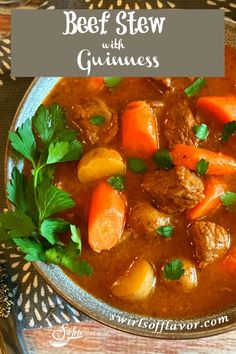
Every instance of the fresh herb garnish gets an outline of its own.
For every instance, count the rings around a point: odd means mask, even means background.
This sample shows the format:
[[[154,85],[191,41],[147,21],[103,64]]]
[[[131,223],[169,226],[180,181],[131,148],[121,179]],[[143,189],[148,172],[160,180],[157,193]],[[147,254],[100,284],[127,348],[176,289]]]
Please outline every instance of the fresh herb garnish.
[[[153,157],[154,162],[160,167],[167,170],[172,168],[173,167],[172,160],[171,156],[168,150],[164,149],[159,149],[161,150],[157,151]]]
[[[52,104],[48,110],[44,105],[40,105],[36,112],[35,116],[32,118],[32,122],[34,127],[41,139],[43,143],[49,145],[53,141],[57,141],[57,135],[64,135],[64,133],[69,131],[69,129],[65,129],[65,122],[66,118],[64,112],[60,106],[56,104]],[[31,120],[26,120],[30,122]]]
[[[33,164],[35,163],[37,151],[35,138],[32,131],[32,124],[31,120],[27,119],[17,130],[17,132],[10,132],[9,135],[9,139],[13,148],[27,159],[31,161]]]
[[[108,88],[112,88],[118,84],[123,78],[121,77],[104,77],[104,80],[105,84]]]
[[[196,137],[201,140],[205,140],[208,136],[209,134],[209,130],[207,125],[205,124],[200,124],[202,125],[197,125],[193,127],[193,131],[194,131]]]
[[[206,83],[206,80],[203,78],[198,78],[198,79],[194,81],[191,85],[184,90],[185,94],[189,97],[191,97],[198,93]]]
[[[198,176],[200,176],[206,174],[209,166],[209,162],[208,161],[204,159],[201,159],[197,162],[196,167]]]
[[[223,142],[224,141],[227,141],[236,131],[236,121],[231,121],[231,122],[224,124],[224,125],[221,138]]]
[[[225,193],[221,195],[221,198],[220,196],[222,202],[224,206],[228,207],[231,206],[236,203],[236,193],[232,192],[225,192]]]
[[[9,237],[10,238],[26,236],[30,235],[34,230],[35,226],[31,218],[22,211],[20,210],[16,210],[14,211],[4,212],[0,213],[0,224],[1,228],[5,230]],[[1,234],[0,236],[0,241],[1,239]]]
[[[68,230],[69,223],[62,219],[58,218],[48,218],[43,221],[40,227],[40,235],[47,239],[49,243],[53,245],[59,242],[58,237],[58,233],[60,233],[64,232]]]
[[[96,115],[96,116],[91,117],[89,121],[91,124],[99,126],[105,123],[106,120],[105,117],[104,117],[100,115]]]
[[[25,178],[26,177],[17,170],[19,169],[14,168],[12,172],[11,180],[8,182],[7,187],[7,195],[8,199],[11,203],[15,205],[15,207],[24,212],[26,212],[27,208],[27,201],[25,197],[25,192],[26,194],[25,187],[26,183]]]
[[[79,231],[75,225],[71,225],[63,219],[52,217],[57,213],[73,207],[75,203],[68,193],[56,187],[52,182],[56,163],[66,161],[72,161],[80,159],[82,152],[82,143],[76,139],[77,133],[66,127],[65,115],[60,106],[54,104],[48,109],[41,104],[31,122],[28,118],[16,132],[10,132],[9,139],[12,147],[32,164],[32,173],[27,177],[15,167],[12,172],[12,176],[7,186],[7,195],[10,202],[15,206],[15,210],[0,213],[0,241],[12,243],[17,246],[26,254],[25,258],[29,261],[43,261],[61,265],[80,275],[88,275],[92,273],[91,267],[84,261],[80,259],[81,251],[81,240]],[[62,242],[58,236],[61,232],[71,231],[71,238],[69,244]],[[41,141],[37,144],[33,130],[36,131]]]
[[[129,158],[128,161],[128,168],[132,171],[136,173],[144,173],[147,169],[145,162],[143,160],[139,158]]]
[[[168,226],[159,226],[161,227],[157,228],[156,233],[166,238],[168,238],[172,236],[173,234],[174,227],[170,225]]]
[[[82,145],[80,141],[76,140],[71,140],[73,141],[59,141],[55,143],[52,142],[49,146],[48,151],[48,157],[46,163],[47,164],[54,164],[54,163],[78,160],[81,157],[82,153]]]
[[[111,185],[112,185],[113,188],[119,191],[122,191],[124,188],[124,180],[123,176],[113,176],[109,178],[108,177],[107,182]]]
[[[164,267],[164,275],[166,279],[173,280],[178,280],[184,273],[183,263],[181,260],[177,259],[173,259],[172,261],[166,263]]]
[[[45,251],[43,245],[35,240],[24,237],[20,238],[16,238],[13,240],[17,247],[18,246],[22,252],[26,254],[27,255],[23,258],[26,259],[28,261],[32,262],[37,261],[44,261],[46,260]]]

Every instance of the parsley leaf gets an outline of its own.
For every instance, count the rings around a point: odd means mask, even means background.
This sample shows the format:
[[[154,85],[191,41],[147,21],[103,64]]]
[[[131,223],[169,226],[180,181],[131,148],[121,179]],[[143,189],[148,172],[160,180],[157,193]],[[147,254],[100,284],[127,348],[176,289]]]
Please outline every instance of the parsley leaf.
[[[60,130],[57,134],[57,139],[54,139],[54,141],[67,141],[69,142],[73,140],[76,140],[78,133],[74,130],[72,129],[67,128]]]
[[[49,243],[53,245],[58,242],[57,232],[58,233],[59,233],[67,231],[69,227],[69,223],[62,219],[58,218],[52,219],[54,218],[50,219],[45,219],[42,223],[40,227],[40,233],[43,237],[47,239]]]
[[[27,214],[32,216],[33,221],[37,223],[38,217],[37,207],[35,202],[34,189],[34,177],[31,175],[26,179],[24,174],[14,167],[12,173],[11,179],[7,184],[7,197],[10,202],[15,206],[17,210]]]
[[[38,107],[34,117],[32,118],[32,122],[35,129],[41,138],[41,140],[45,143],[48,141],[51,134],[50,125],[50,114],[48,109],[42,104]]]
[[[80,159],[82,152],[82,144],[78,141],[70,141],[72,142],[64,141],[60,141],[55,143],[50,143],[48,150],[48,157],[46,163],[49,164],[53,164],[59,162],[71,161]]]
[[[45,253],[46,261],[50,263],[57,264],[55,265],[60,265],[63,257],[65,253],[65,249],[64,251],[63,247],[57,246],[59,247],[55,247],[48,249]]]
[[[7,187],[7,197],[10,202],[14,204],[16,208],[20,209],[21,211],[26,212],[27,210],[27,204],[25,186],[26,186],[26,182],[24,174],[20,172],[19,171],[16,167],[14,167],[12,173],[11,180],[8,182]]]
[[[69,149],[68,153],[64,156],[62,160],[60,160],[60,162],[73,161],[79,160],[80,159],[83,152],[83,148],[82,143],[78,140],[72,140],[74,141],[70,141],[69,145]]]
[[[209,130],[207,125],[205,124],[200,124],[202,125],[197,125],[193,127],[193,131],[194,131],[196,137],[201,140],[205,140],[209,134]]]
[[[166,263],[164,267],[164,275],[166,279],[172,280],[176,280],[180,278],[184,273],[183,263],[181,260],[177,259],[173,259],[172,261]]]
[[[227,206],[231,206],[236,203],[236,193],[232,192],[224,192],[226,193],[222,194],[220,198],[224,206],[229,207]]]
[[[174,227],[170,225],[168,226],[161,226],[156,230],[156,234],[157,233],[162,236],[166,238],[168,238],[172,236],[174,228]]]
[[[44,143],[48,144],[56,138],[59,131],[61,131],[65,126],[65,115],[63,110],[62,109],[58,104],[54,103],[48,110],[43,104],[39,106],[38,110],[36,111],[35,115],[32,120],[33,121],[33,125],[39,135],[41,139]]]
[[[104,124],[106,120],[105,117],[104,117],[100,115],[96,115],[96,116],[91,117],[89,121],[91,124],[99,126],[100,125]]]
[[[69,194],[53,185],[55,166],[57,162],[78,160],[81,156],[83,148],[81,142],[76,139],[77,132],[67,128],[63,110],[57,104],[53,104],[48,110],[43,104],[38,109],[33,119],[33,127],[41,139],[38,148],[32,129],[31,121],[27,120],[17,131],[9,134],[12,147],[19,153],[32,162],[32,173],[27,177],[17,169],[13,169],[11,179],[7,186],[7,194],[9,201],[14,204],[17,210],[0,213],[0,240],[10,244],[16,245],[26,254],[25,259],[29,261],[45,261],[63,266],[80,275],[90,275],[92,270],[85,260],[80,259],[82,244],[79,230],[75,225],[71,225],[63,219],[49,217],[66,209],[73,207],[75,203]],[[58,234],[68,230],[70,225],[71,239],[67,245],[58,239]]]
[[[34,164],[36,159],[36,153],[37,153],[35,137],[34,136],[32,130],[31,120],[27,119],[17,130],[16,132],[10,132],[9,135],[9,139],[12,147],[17,151],[22,154],[25,158],[29,160]]]
[[[32,219],[36,225],[38,225],[39,217],[39,213],[36,202],[35,197],[34,178],[34,176],[33,175],[29,175],[27,183],[28,182],[26,185],[26,197],[27,203],[28,209],[27,207],[28,213],[32,218]]]
[[[136,173],[144,173],[147,169],[145,162],[140,158],[128,158],[128,168],[132,171]]]
[[[42,244],[39,243],[35,241],[25,238],[16,238],[12,241],[14,241],[16,245],[20,248],[21,251],[27,254],[24,258],[28,261],[45,261],[45,252],[43,247]]]
[[[61,265],[69,269],[80,276],[88,276],[92,275],[93,271],[91,267],[85,260],[79,259],[78,258],[76,259],[71,258],[66,255],[62,258]]]
[[[203,78],[199,78],[193,82],[192,85],[191,85],[184,90],[185,94],[189,97],[191,97],[198,93],[206,83],[206,80]]]
[[[49,146],[48,151],[48,157],[46,163],[49,164],[53,164],[59,162],[63,160],[63,157],[65,157],[69,150],[69,142],[65,141],[61,141],[63,142],[56,142],[55,144],[51,143]]]
[[[221,138],[223,142],[224,141],[227,141],[236,131],[236,121],[231,121],[231,122],[224,124],[224,125]]]
[[[40,220],[41,220],[45,219],[54,214],[62,211],[66,209],[72,208],[75,204],[70,195],[62,190],[58,188],[50,182],[47,178],[43,178],[42,182],[41,183],[39,187],[38,185],[38,200],[39,206]]]
[[[46,251],[46,259],[48,262],[63,266],[69,269],[75,273],[81,276],[87,275],[91,275],[92,273],[92,269],[89,264],[85,261],[74,257],[70,257],[67,253],[66,250],[61,247],[54,247]]]
[[[73,242],[73,244],[76,244],[76,249],[79,253],[80,255],[82,250],[82,245],[81,236],[79,228],[78,228],[74,225],[70,225],[71,235],[71,239]]]
[[[0,243],[5,243],[5,242],[9,244],[11,243],[11,239],[9,237],[8,232],[1,224],[0,222]]]
[[[109,178],[108,177],[107,182],[111,185],[112,185],[113,188],[119,191],[122,191],[124,188],[124,177],[122,176],[113,176]]]
[[[171,156],[168,150],[163,148],[156,152],[153,157],[154,162],[160,167],[167,170],[172,168],[173,167],[172,160]]]
[[[34,231],[35,227],[33,222],[31,218],[19,210],[14,210],[16,211],[9,211],[5,213],[1,213],[0,216],[0,224],[3,228],[7,230],[10,237],[10,238],[27,236]]]
[[[105,84],[108,88],[112,88],[118,84],[120,83],[123,78],[121,77],[104,77],[104,80]]]
[[[201,159],[197,162],[196,167],[198,176],[200,176],[206,174],[209,166],[209,162],[208,161],[204,159]]]

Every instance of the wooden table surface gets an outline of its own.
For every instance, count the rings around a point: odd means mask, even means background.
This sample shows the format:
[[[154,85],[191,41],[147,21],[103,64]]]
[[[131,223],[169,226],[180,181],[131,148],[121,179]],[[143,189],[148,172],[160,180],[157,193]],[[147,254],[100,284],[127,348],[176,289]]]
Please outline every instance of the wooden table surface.
[[[63,347],[59,348],[60,354],[89,353],[103,354],[108,353],[136,354],[147,353],[156,353],[160,354],[165,353],[172,354],[177,353],[186,354],[199,353],[213,354],[236,353],[236,331],[229,332],[222,335],[203,339],[174,341],[172,340],[159,340],[139,337],[121,332],[105,326],[94,321],[88,321],[77,324],[68,324],[68,330],[75,331],[80,333],[80,338],[70,340]],[[61,327],[56,327],[51,329],[37,329],[25,330],[23,334],[27,348],[30,354],[41,354],[54,353],[56,349],[50,343],[57,330],[61,331]],[[0,38],[5,36],[10,33],[10,15],[0,6]],[[30,8],[34,8],[44,1],[37,0],[33,0],[25,7]]]

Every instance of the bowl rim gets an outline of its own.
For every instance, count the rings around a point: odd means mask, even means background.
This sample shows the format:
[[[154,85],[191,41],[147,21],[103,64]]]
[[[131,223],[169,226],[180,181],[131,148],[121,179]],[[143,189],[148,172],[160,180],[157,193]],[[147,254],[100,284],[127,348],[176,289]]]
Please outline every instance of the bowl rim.
[[[110,327],[127,333],[145,337],[163,339],[193,339],[207,337],[224,333],[236,329],[236,303],[234,308],[230,308],[219,313],[211,314],[207,316],[176,320],[144,316],[129,312],[124,311],[110,305],[92,295],[71,280],[63,271],[60,267],[40,262],[34,263],[36,269],[42,277],[55,291],[59,295],[80,311],[97,321]],[[10,126],[10,130],[15,130],[18,124],[25,107],[30,103],[32,92],[45,80],[50,78],[35,78],[27,90],[17,110]],[[4,172],[5,188],[10,176],[12,168],[15,164],[14,160],[11,156],[9,141],[8,139],[5,154]],[[236,32],[236,22],[225,18],[226,30]],[[222,324],[218,323],[211,328],[203,325],[224,317],[230,320]],[[153,329],[157,330],[157,328],[168,324],[169,329],[154,332]],[[188,329],[187,326],[194,323],[198,323],[200,327],[194,328],[197,330]],[[173,327],[184,328],[184,330],[170,330],[171,325]],[[60,78],[55,78],[55,82],[52,88]],[[122,318],[126,319],[122,323]],[[49,90],[44,97],[51,91]],[[147,327],[143,327],[145,323]],[[34,109],[36,111],[37,105]]]

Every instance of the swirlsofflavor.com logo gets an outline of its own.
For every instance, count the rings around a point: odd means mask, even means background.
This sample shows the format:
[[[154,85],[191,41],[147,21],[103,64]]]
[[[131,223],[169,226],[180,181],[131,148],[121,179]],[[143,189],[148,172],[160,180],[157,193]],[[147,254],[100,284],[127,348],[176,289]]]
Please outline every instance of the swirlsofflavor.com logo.
[[[52,339],[49,341],[50,345],[56,348],[62,347],[68,344],[69,341],[74,339],[78,339],[83,337],[83,333],[74,326],[75,327],[70,328],[69,329],[68,324],[63,324],[61,327],[61,329],[54,330],[52,333]]]

